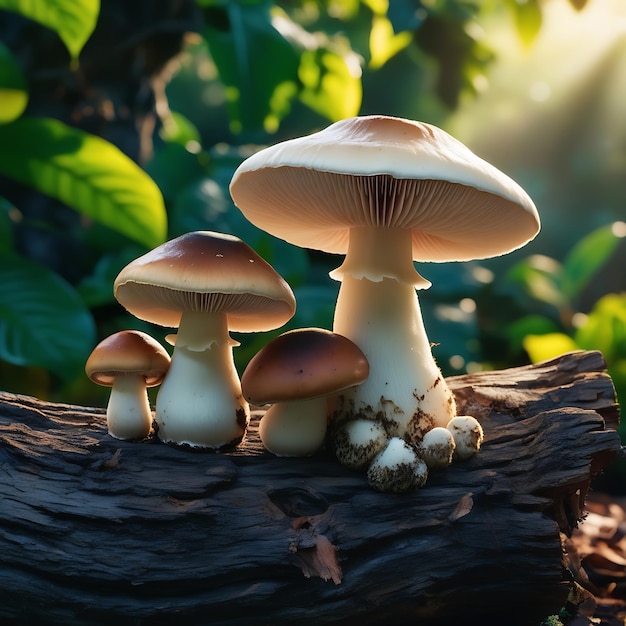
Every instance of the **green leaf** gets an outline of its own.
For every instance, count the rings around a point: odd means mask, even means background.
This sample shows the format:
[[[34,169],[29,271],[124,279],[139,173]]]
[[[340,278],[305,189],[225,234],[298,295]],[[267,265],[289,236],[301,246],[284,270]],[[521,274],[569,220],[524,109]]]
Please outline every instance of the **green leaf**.
[[[27,105],[28,101],[28,94],[26,82],[18,65],[15,59],[8,48],[0,41],[0,124],[10,122],[21,116]]]
[[[15,365],[43,367],[66,379],[71,379],[83,366],[95,342],[96,333],[93,318],[76,292],[67,282],[46,268],[15,255],[1,255],[0,260],[0,281],[6,294],[0,301],[0,358]]]
[[[571,351],[577,350],[578,346],[572,338],[562,333],[550,333],[541,335],[529,335],[524,338],[523,345],[531,361],[535,363],[549,359]]]
[[[77,59],[82,49],[95,28],[100,9],[100,0],[0,0],[0,8],[18,13],[55,31],[64,43],[73,59]]]
[[[621,230],[611,224],[599,228],[593,231],[577,243],[564,260],[561,288],[568,298],[574,298],[586,287],[597,272],[608,260],[615,250],[623,235]]]
[[[408,46],[413,41],[413,36],[411,32],[406,30],[396,33],[390,20],[385,15],[374,15],[372,23],[372,28],[370,32],[370,69],[380,69],[386,62],[400,51]]]
[[[532,298],[551,305],[559,309],[566,304],[566,299],[560,288],[562,269],[561,263],[550,257],[535,254],[524,259],[512,267],[507,274],[508,279],[521,285]]]
[[[509,5],[513,11],[518,34],[524,46],[529,47],[534,41],[541,28],[543,19],[541,9],[537,0],[509,0]]]
[[[584,325],[576,331],[575,338],[577,343],[583,348],[589,350],[600,350],[603,354],[609,365],[621,359],[626,359],[626,292],[619,294],[613,293],[605,295],[596,302]]]
[[[265,127],[269,131],[276,130],[276,124],[289,110],[288,102],[295,96],[299,59],[299,52],[274,25],[274,20],[286,30],[299,28],[284,15],[280,15],[280,21],[272,16],[270,11],[272,4],[268,2],[249,4],[239,1],[232,1],[221,7],[215,6],[204,10],[208,24],[205,35],[210,52],[225,88],[232,131],[257,130]]]
[[[0,255],[5,254],[13,250],[13,232],[11,214],[16,210],[10,202],[1,196],[0,197]]]
[[[510,323],[506,329],[506,335],[511,346],[517,350],[523,347],[526,337],[530,335],[542,335],[558,333],[559,329],[558,325],[552,319],[539,315],[527,315]]]
[[[160,136],[164,141],[169,142],[178,143],[184,146],[188,146],[190,142],[194,142],[199,145],[201,137],[197,127],[186,117],[179,113],[172,111],[164,121],[163,126],[160,132]]]
[[[298,74],[303,87],[300,97],[301,101],[311,109],[327,118],[332,122],[357,115],[361,106],[362,96],[362,89],[360,69],[358,63],[348,60],[352,55],[352,51],[347,51],[345,55],[336,52],[330,47],[322,47],[315,50],[303,52]]]
[[[105,254],[98,260],[91,275],[87,276],[81,280],[76,289],[86,306],[90,308],[107,305],[115,302],[113,287],[115,279],[121,270],[129,263],[145,252],[145,250],[130,246],[114,252]]]
[[[165,239],[167,227],[165,209],[162,196],[154,181],[135,163],[109,142],[51,119],[37,118],[22,118],[10,124],[0,126],[0,172],[43,193],[51,196],[89,217],[106,225],[148,247],[159,245]]]

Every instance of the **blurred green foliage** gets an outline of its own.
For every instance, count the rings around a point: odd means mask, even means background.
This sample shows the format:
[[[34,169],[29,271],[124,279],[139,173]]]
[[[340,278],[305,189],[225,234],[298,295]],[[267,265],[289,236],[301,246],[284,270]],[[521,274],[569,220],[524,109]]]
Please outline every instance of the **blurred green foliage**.
[[[338,286],[327,275],[341,259],[294,247],[252,226],[232,204],[227,187],[238,164],[260,146],[316,130],[335,120],[358,114],[381,113],[419,119],[442,125],[471,98],[498,58],[485,31],[478,26],[486,15],[497,14],[504,28],[516,29],[521,45],[529,49],[542,30],[543,4],[538,0],[497,2],[473,0],[311,0],[272,2],[264,0],[196,0],[199,27],[156,106],[159,118],[151,158],[140,167],[107,140],[48,117],[31,114],[31,76],[24,72],[19,56],[0,41],[0,174],[58,200],[81,216],[70,228],[52,212],[33,218],[20,206],[0,197],[0,279],[8,288],[0,306],[0,388],[71,402],[103,404],[107,395],[84,377],[81,367],[96,341],[121,328],[139,328],[162,340],[168,329],[151,327],[128,315],[114,300],[111,285],[123,265],[162,241],[189,231],[207,229],[236,234],[253,247],[289,281],[297,297],[298,311],[288,326],[271,333],[235,337],[243,344],[234,352],[239,370],[270,337],[290,327],[316,326],[330,328]],[[419,271],[434,284],[420,295],[425,322],[437,359],[446,375],[487,368],[515,365],[576,348],[603,350],[618,389],[624,389],[626,343],[624,337],[624,294],[594,292],[618,252],[622,233],[616,213],[604,207],[603,227],[597,228],[597,216],[577,216],[577,228],[589,233],[578,243],[565,241],[562,232],[542,232],[543,244],[511,254],[505,261],[421,266]],[[94,0],[0,0],[0,10],[16,12],[55,31],[67,49],[65,72],[76,72],[83,47],[92,35],[100,4]],[[56,260],[65,251],[57,247],[47,251],[48,267],[16,242],[15,233],[27,220],[33,232],[55,231],[77,253],[70,273]],[[558,199],[541,197],[541,179],[529,188],[543,215],[553,204],[558,213]],[[571,1],[580,11],[585,2]]]

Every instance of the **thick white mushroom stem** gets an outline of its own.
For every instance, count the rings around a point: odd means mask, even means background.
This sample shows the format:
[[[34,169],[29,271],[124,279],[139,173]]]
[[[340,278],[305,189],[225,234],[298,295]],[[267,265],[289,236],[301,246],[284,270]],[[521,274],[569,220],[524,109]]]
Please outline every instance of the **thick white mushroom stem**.
[[[142,374],[126,374],[117,376],[112,387],[107,407],[107,425],[109,434],[113,437],[120,439],[143,439],[149,435],[152,424],[152,415],[147,395],[145,379]]]
[[[155,418],[158,428],[158,438],[165,442],[196,447],[219,448],[240,442],[245,433],[249,419],[249,407],[242,395],[240,381],[233,361],[232,346],[238,344],[229,337],[226,316],[221,314],[184,312],[180,323],[170,367],[157,396]]]
[[[426,432],[436,426],[445,426],[456,414],[454,398],[434,360],[422,320],[416,289],[429,284],[413,268],[411,232],[400,229],[381,227],[351,229],[349,250],[344,263],[330,275],[342,280],[335,312],[334,331],[349,338],[363,350],[370,364],[369,378],[359,386],[342,392],[337,398],[335,419],[362,418],[380,420],[390,437],[397,436],[417,445]]]
[[[327,428],[326,397],[320,397],[311,399],[276,403],[267,410],[259,424],[259,435],[266,449],[278,456],[308,456],[314,454],[323,444]]]

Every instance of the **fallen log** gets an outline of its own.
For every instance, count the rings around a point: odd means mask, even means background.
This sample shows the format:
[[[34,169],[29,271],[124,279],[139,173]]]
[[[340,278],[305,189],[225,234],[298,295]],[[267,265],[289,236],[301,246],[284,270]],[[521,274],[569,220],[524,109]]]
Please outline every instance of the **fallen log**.
[[[581,516],[591,479],[619,450],[617,398],[600,352],[574,352],[538,365],[448,378],[461,412],[474,415],[483,425],[486,441],[477,457],[430,476],[425,487],[410,494],[381,494],[370,489],[363,474],[345,468],[324,454],[302,459],[277,458],[263,450],[257,435],[258,410],[243,445],[229,453],[192,453],[151,440],[137,444],[108,437],[103,409],[48,403],[29,397],[0,393],[0,624],[127,625],[360,624],[536,624],[563,605],[572,586],[562,548],[562,537],[570,534]]]

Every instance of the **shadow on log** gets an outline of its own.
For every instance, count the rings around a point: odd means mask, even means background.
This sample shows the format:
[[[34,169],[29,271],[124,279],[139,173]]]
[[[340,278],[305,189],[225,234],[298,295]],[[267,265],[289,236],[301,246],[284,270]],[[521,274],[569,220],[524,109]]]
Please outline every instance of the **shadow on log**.
[[[0,393],[0,622],[74,625],[359,624],[535,624],[564,605],[571,586],[561,540],[579,521],[591,478],[619,451],[618,412],[613,385],[599,352],[577,352],[537,365],[447,379],[462,412],[474,415],[483,425],[486,441],[477,457],[430,476],[425,487],[411,494],[380,494],[369,489],[364,475],[344,468],[323,454],[305,459],[277,458],[264,451],[257,437],[258,411],[243,446],[229,454],[191,453],[151,441],[136,444],[115,440],[107,435],[104,410],[47,403],[28,397]]]

